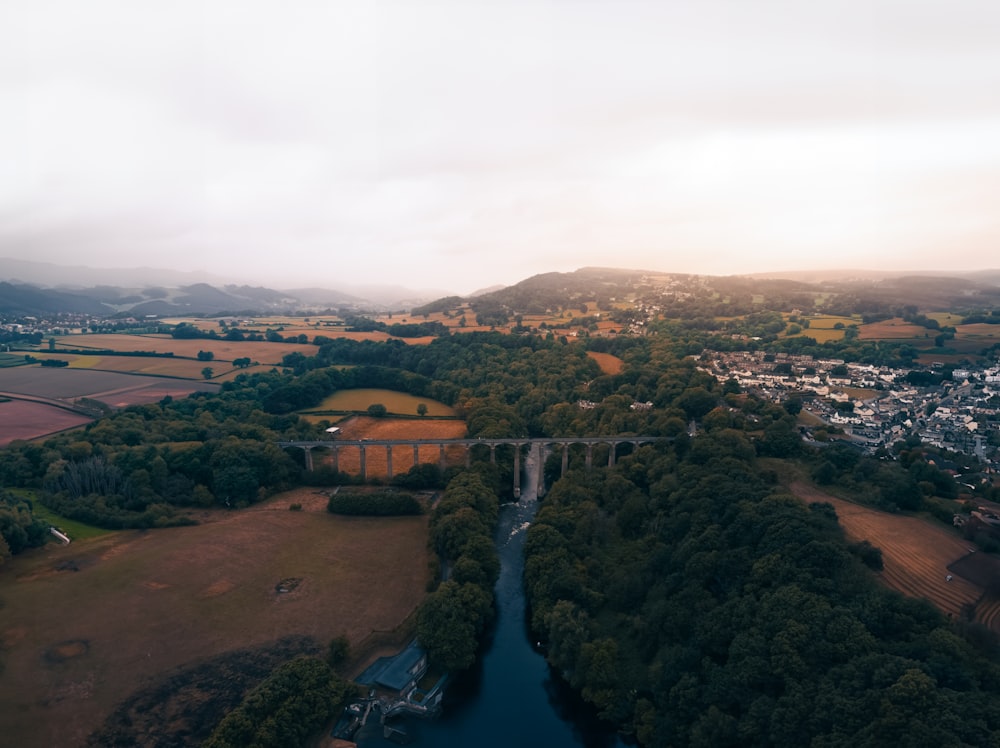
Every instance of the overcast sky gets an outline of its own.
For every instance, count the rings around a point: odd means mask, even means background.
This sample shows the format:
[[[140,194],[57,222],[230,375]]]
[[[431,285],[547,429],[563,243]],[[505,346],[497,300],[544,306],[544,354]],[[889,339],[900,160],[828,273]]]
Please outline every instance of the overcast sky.
[[[278,287],[386,282],[466,293],[481,287],[591,265],[716,274],[822,267],[970,269],[1000,266],[1000,3],[995,0],[650,0],[318,2],[136,2],[9,0],[0,7],[0,257],[111,267],[151,266],[206,271]]]

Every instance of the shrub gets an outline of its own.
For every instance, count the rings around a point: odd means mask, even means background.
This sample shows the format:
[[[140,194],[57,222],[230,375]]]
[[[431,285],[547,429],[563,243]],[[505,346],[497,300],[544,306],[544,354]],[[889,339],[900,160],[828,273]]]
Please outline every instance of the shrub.
[[[328,512],[335,514],[349,515],[384,516],[413,515],[421,514],[423,510],[420,504],[412,495],[389,490],[385,490],[372,493],[362,493],[351,491],[341,491],[332,496],[328,504]]]
[[[857,555],[866,566],[876,571],[881,571],[883,568],[883,559],[881,549],[872,545],[869,541],[863,540],[850,546],[851,551]]]

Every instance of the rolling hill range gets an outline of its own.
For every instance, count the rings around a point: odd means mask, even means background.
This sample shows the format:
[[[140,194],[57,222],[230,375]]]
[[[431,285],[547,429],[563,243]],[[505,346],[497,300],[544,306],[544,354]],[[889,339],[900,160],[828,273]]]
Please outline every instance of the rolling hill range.
[[[747,314],[764,307],[774,310],[836,311],[837,306],[881,312],[911,304],[923,310],[951,310],[970,313],[1000,306],[1000,271],[986,270],[976,273],[889,273],[854,270],[776,273],[735,276],[709,276],[626,269],[589,267],[570,272],[552,272],[532,276],[512,285],[460,297],[441,291],[422,291],[396,286],[365,286],[348,291],[315,287],[285,290],[206,281],[176,283],[176,279],[192,280],[187,274],[143,269],[132,271],[107,271],[90,268],[60,268],[41,263],[0,259],[0,315],[44,315],[70,313],[98,315],[167,316],[318,312],[326,310],[347,310],[353,314],[405,310],[414,315],[453,311],[466,304],[485,320],[574,308],[592,302],[601,310],[635,303],[671,306],[683,301],[692,315],[709,313],[707,302],[714,300],[715,315]],[[115,285],[116,278],[141,280],[145,282]],[[76,276],[76,284],[65,283],[68,273]],[[98,279],[92,286],[79,283]],[[701,299],[701,307],[689,303]]]

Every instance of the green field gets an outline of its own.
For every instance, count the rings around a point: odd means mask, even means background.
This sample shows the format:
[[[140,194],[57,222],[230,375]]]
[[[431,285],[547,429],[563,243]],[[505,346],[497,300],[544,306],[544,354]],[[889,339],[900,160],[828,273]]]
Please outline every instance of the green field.
[[[61,516],[36,501],[33,501],[33,514],[40,519],[55,527],[66,534],[73,541],[83,540],[107,534],[113,531],[92,526],[70,519]]]
[[[954,327],[962,323],[963,317],[949,312],[930,312],[925,315],[929,318],[936,320],[942,326],[949,326]]]
[[[341,390],[323,400],[319,405],[310,408],[303,412],[316,413],[331,412],[335,413],[354,412],[365,412],[371,404],[383,404],[387,409],[388,413],[398,415],[416,415],[418,405],[422,403],[428,407],[426,415],[436,417],[455,417],[455,411],[445,404],[426,398],[422,398],[391,390],[367,388]]]
[[[863,323],[860,317],[856,318],[832,315],[819,315],[809,317],[810,329],[834,329],[835,325],[839,323],[847,327],[851,325],[859,325]]]
[[[4,368],[25,365],[26,363],[24,354],[15,354],[4,352],[0,354],[0,368]]]
[[[31,502],[32,512],[36,517],[64,532],[73,540],[81,540],[96,537],[107,534],[112,531],[92,526],[63,517],[41,504],[32,491],[18,488],[9,488],[4,489],[9,493]]]

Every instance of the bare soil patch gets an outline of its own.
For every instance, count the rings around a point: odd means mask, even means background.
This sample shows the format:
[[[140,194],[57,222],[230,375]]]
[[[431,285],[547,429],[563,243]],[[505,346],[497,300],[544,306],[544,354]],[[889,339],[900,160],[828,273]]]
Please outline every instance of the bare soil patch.
[[[373,632],[393,631],[402,624],[423,598],[428,577],[426,517],[348,518],[326,514],[322,498],[305,506],[314,490],[302,489],[275,497],[262,506],[238,512],[201,512],[203,524],[191,527],[113,533],[63,546],[51,545],[20,555],[0,568],[0,639],[4,644],[0,682],[0,730],[6,744],[19,746],[84,745],[89,734],[141,689],[179,672],[239,650],[268,651],[281,638],[294,637],[323,649],[333,637],[345,634],[353,647],[368,641]],[[191,692],[188,702],[164,686],[159,714],[177,715],[197,712],[210,696],[202,686]],[[158,701],[152,697],[125,710],[130,717]],[[289,579],[301,580],[290,593],[278,593],[275,586]],[[303,503],[303,511],[288,511],[290,503]],[[69,561],[78,571],[60,571]],[[137,744],[157,745],[142,738]]]
[[[802,482],[793,482],[789,487],[795,495],[807,502],[826,502],[833,505],[847,537],[854,541],[866,540],[882,550],[884,569],[878,576],[885,585],[909,596],[925,598],[949,616],[958,617],[965,606],[976,604],[983,594],[984,588],[950,571],[949,567],[969,554],[969,544],[957,534],[919,518],[886,513],[836,498]]]

